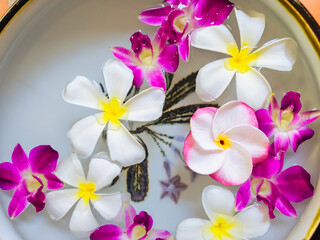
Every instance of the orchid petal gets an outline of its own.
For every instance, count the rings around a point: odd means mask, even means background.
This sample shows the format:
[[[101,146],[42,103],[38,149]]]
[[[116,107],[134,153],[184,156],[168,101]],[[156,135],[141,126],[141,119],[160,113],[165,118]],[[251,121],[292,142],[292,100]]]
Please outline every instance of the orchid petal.
[[[105,225],[100,227],[93,232],[90,236],[90,240],[127,240],[127,238],[125,234],[123,229],[115,225],[114,225],[108,224],[110,225]]]
[[[50,190],[54,190],[62,188],[64,185],[64,183],[59,180],[57,176],[51,173],[47,173],[49,174],[44,174],[45,177],[47,181],[47,188]]]
[[[135,236],[135,231],[134,231],[136,226],[139,225],[145,228],[145,234],[146,235],[142,236],[142,239],[147,236],[147,232],[151,229],[153,224],[153,219],[147,212],[143,211],[134,217],[134,223],[130,226],[127,229],[127,234],[130,239],[138,239],[136,235]]]
[[[122,200],[121,193],[115,193],[113,194],[99,194],[97,199],[90,199],[94,207],[104,219],[109,220],[113,219],[117,216],[121,209],[122,205]]]
[[[131,70],[123,63],[117,60],[113,60],[111,59],[105,63],[104,68],[103,66],[103,71],[105,82],[106,87],[109,98],[110,99],[114,97],[118,98],[123,102],[126,96],[132,85],[133,79],[133,74]]]
[[[19,188],[17,188],[13,194],[13,195],[8,208],[8,213],[9,217],[13,219],[23,212],[29,205],[29,203],[27,200],[29,193],[27,190],[26,186],[23,184],[21,184]]]
[[[284,111],[285,110],[289,110],[293,113],[295,114],[297,113],[301,110],[302,106],[302,105],[300,101],[300,94],[296,92],[287,92],[283,98],[282,98],[281,102],[281,106],[280,110]]]
[[[176,232],[176,239],[179,240],[188,240],[203,239],[203,229],[205,226],[209,226],[212,224],[207,220],[205,220],[197,218],[190,218],[182,221],[178,226]]]
[[[252,170],[252,160],[249,152],[245,149],[238,143],[232,142],[232,146],[229,149],[225,150],[225,159],[222,167],[217,171],[210,175],[213,179],[225,185],[239,185],[247,181],[251,174]]]
[[[151,87],[157,87],[163,89],[163,91],[166,91],[166,80],[164,74],[160,68],[156,68],[154,69],[148,70],[144,72],[145,77],[148,82],[149,83]]]
[[[311,123],[316,120],[320,117],[320,110],[316,110],[312,111],[307,111],[300,113],[299,114],[299,122],[296,124],[300,127],[303,127]]]
[[[128,109],[128,114],[127,119],[131,121],[152,121],[158,119],[162,115],[162,111],[165,98],[165,92],[160,88],[150,88],[141,92],[127,101],[123,106]]]
[[[296,211],[292,205],[287,199],[280,195],[280,196],[277,200],[275,204],[275,207],[283,214],[290,217],[297,217],[297,215]]]
[[[130,50],[122,47],[112,47],[111,50],[114,56],[118,59],[124,63],[130,68],[130,66],[134,65],[134,62],[135,56],[133,52],[133,51]]]
[[[36,192],[27,198],[28,202],[29,202],[36,208],[36,212],[39,212],[43,210],[45,206],[45,204],[44,202],[46,197],[44,193],[42,192],[43,188],[43,185],[36,190]]]
[[[263,67],[272,69],[280,71],[291,71],[292,67],[296,60],[297,43],[292,39],[288,38],[284,38],[265,45],[253,53],[257,56],[254,66],[259,67]]]
[[[179,58],[178,49],[176,45],[170,44],[169,45],[165,45],[161,52],[160,53],[157,61],[159,66],[166,72],[173,73],[177,70],[179,63]]]
[[[253,108],[257,109],[261,108],[265,106],[272,91],[270,86],[268,82],[261,73],[256,70],[252,68],[245,73],[237,73],[236,78],[237,98],[242,101],[246,103]]]
[[[164,240],[168,240],[172,239],[172,235],[168,231],[164,230],[151,229],[148,233],[148,235],[147,239],[150,240],[160,240],[158,239]]]
[[[275,150],[277,152],[282,152],[280,151],[286,152],[288,148],[290,143],[290,139],[289,138],[288,133],[284,132],[280,132],[276,133],[274,138]]]
[[[278,159],[274,154],[273,156],[270,152],[268,159],[254,166],[252,174],[254,177],[261,178],[265,178],[269,179],[276,175],[276,174],[282,170],[283,160],[284,159]]]
[[[23,178],[22,177],[20,172],[17,167],[13,164],[8,162],[3,162],[5,163],[0,163],[0,188],[3,190],[12,190],[19,186],[19,185]]]
[[[41,145],[32,149],[29,154],[29,163],[31,168],[34,173],[38,173],[45,174],[53,172],[56,169],[57,163],[59,156],[58,152],[53,149],[50,145]]]
[[[141,12],[139,16],[138,15],[139,20],[149,25],[156,26],[157,26],[161,25],[162,21],[166,19],[169,14],[172,10],[171,6],[164,6],[166,7],[155,8],[149,9],[142,12]]]
[[[125,224],[126,228],[127,228],[134,223],[134,217],[137,215],[135,210],[133,206],[132,205],[128,203],[125,207]]]
[[[133,85],[138,88],[140,88],[142,85],[144,80],[144,76],[143,71],[141,67],[133,66],[132,65],[131,69],[133,73],[134,77],[133,81]]]
[[[242,184],[239,189],[236,196],[236,211],[240,211],[246,207],[254,198],[254,197],[251,191],[251,185],[252,181],[250,178],[249,180]]]
[[[12,162],[15,166],[21,172],[29,168],[29,160],[25,152],[21,146],[20,144],[17,144],[14,149],[13,153],[12,154]]]
[[[54,220],[57,221],[64,217],[76,202],[78,199],[77,195],[79,190],[77,189],[62,189],[64,190],[54,191],[50,192],[46,194],[46,208],[50,217]]]
[[[65,101],[72,104],[88,107],[89,108],[98,109],[98,104],[101,99],[103,99],[107,101],[106,97],[98,86],[93,82],[82,76],[77,76],[75,79],[66,85],[63,91],[62,96]]]
[[[193,115],[190,120],[191,131],[192,135],[193,138],[200,147],[205,150],[218,150],[221,148],[218,148],[214,141],[213,132],[212,134],[213,128],[213,121],[215,114],[216,113],[218,109],[213,107],[207,107],[205,108],[199,108]]]
[[[107,140],[111,159],[118,162],[125,167],[140,163],[145,159],[145,150],[141,145],[128,131],[120,122],[119,126],[109,122],[107,134]]]
[[[181,38],[180,42],[179,40],[178,48],[179,54],[181,57],[183,61],[187,62],[189,61],[190,47],[191,42],[190,35],[188,34]]]
[[[204,175],[210,174],[217,171],[219,169],[220,169],[223,164],[225,160],[225,152],[221,152],[220,150],[212,151],[208,151],[204,150],[196,143],[191,134],[190,132],[185,141],[183,153],[185,158],[185,161],[188,167],[195,172],[201,174],[206,174]]]
[[[256,116],[259,123],[259,129],[264,132],[267,137],[270,137],[275,133],[276,129],[275,125],[268,111],[269,110],[263,109],[258,109],[260,110],[256,111]]]
[[[208,102],[213,101],[221,95],[225,90],[231,81],[235,73],[236,72],[227,70],[224,66],[225,59],[221,59],[207,64],[199,70],[196,79],[196,87],[195,91],[201,100]]]
[[[100,136],[105,127],[105,124],[100,124],[97,120],[102,118],[103,113],[99,113],[92,116],[90,116],[80,120],[74,124],[72,128],[68,131],[67,136],[71,143],[72,147],[77,154],[82,157],[86,157],[90,156],[93,151]]]
[[[307,140],[312,138],[314,134],[314,130],[305,127],[301,127],[303,128],[296,129],[289,132],[288,134],[290,141],[290,143],[294,152],[296,152],[300,144]]]

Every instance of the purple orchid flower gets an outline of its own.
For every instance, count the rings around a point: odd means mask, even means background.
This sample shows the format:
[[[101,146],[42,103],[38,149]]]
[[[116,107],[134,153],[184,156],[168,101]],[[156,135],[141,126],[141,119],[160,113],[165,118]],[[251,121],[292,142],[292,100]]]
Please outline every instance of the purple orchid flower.
[[[115,225],[110,225],[112,224],[102,226],[95,230],[90,236],[90,240],[166,240],[173,239],[171,235],[168,231],[162,230],[158,230],[152,229],[153,221],[152,217],[148,213],[144,211],[140,212],[137,216],[135,209],[129,204],[125,212],[125,223],[126,227],[123,229]]]
[[[300,112],[302,106],[300,100],[300,94],[296,92],[288,92],[283,98],[281,102],[281,106],[280,108],[273,94],[272,95],[268,110],[264,109],[259,109],[256,113],[259,124],[259,128],[269,137],[274,136],[274,140],[275,144],[276,152],[283,151],[287,151],[290,144],[295,153],[301,143],[313,137],[314,131],[306,127],[304,127],[319,118],[320,114],[320,110]]]
[[[34,148],[30,151],[29,159],[20,144],[18,144],[15,148],[12,155],[12,163],[8,162],[4,162],[0,164],[0,188],[4,190],[14,190],[13,196],[8,209],[8,213],[11,218],[15,218],[27,208],[30,203],[36,208],[36,212],[42,211],[45,206],[44,199],[45,201],[45,191],[48,189],[58,189],[63,187],[64,185],[52,172],[56,170],[57,161],[59,156],[57,152],[48,145],[41,145]]]
[[[121,47],[115,47],[111,48],[113,54],[117,58],[133,71],[134,76],[133,83],[136,87],[140,87],[143,83],[144,77],[152,87],[157,87],[162,88],[165,92],[166,88],[166,80],[163,71],[170,73],[174,73],[177,69],[179,64],[179,60],[178,49],[176,45],[166,43],[166,39],[161,29],[159,29],[151,41],[148,35],[145,35],[140,32],[135,32],[130,38],[132,50]]]
[[[270,147],[269,156],[267,160],[257,165],[253,168],[252,177],[239,188],[236,199],[236,210],[239,211],[245,208],[250,202],[256,198],[258,202],[261,201],[269,207],[269,216],[272,220],[275,216],[273,212],[276,207],[282,214],[291,217],[296,217],[297,215],[293,205],[289,202],[300,202],[313,196],[314,188],[310,181],[310,175],[303,167],[296,165],[291,167],[283,171],[282,170],[284,158],[284,152],[275,153],[275,147],[273,143]]]
[[[232,11],[234,4],[226,0],[164,0],[165,3],[169,3],[171,5],[158,8],[154,8],[146,10],[140,13],[139,19],[144,23],[155,26],[161,26],[165,34],[168,38],[169,43],[178,43],[179,53],[181,57],[184,61],[188,61],[190,48],[190,35],[195,29],[210,26],[222,24]]]

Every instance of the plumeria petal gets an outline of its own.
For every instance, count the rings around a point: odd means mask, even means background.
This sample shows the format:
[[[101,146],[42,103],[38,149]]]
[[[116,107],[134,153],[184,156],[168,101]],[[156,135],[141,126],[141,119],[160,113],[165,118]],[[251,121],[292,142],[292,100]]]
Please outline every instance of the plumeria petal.
[[[156,26],[157,26],[161,25],[162,21],[166,19],[169,14],[172,10],[171,6],[164,6],[166,7],[155,8],[149,9],[142,12],[141,12],[139,16],[138,15],[139,20],[149,25]]]
[[[103,66],[103,71],[105,82],[106,87],[109,98],[110,100],[113,96],[118,98],[123,102],[126,96],[132,85],[133,81],[133,74],[131,70],[123,63],[119,61],[111,59],[105,63],[104,68]]]
[[[238,143],[232,142],[232,147],[226,150],[225,151],[226,156],[222,167],[217,171],[210,175],[213,179],[225,185],[239,185],[247,181],[251,174],[252,170],[252,160],[249,152],[245,149]]]
[[[30,151],[29,158],[29,162],[31,169],[34,173],[38,173],[45,174],[53,172],[56,169],[57,163],[59,156],[58,152],[53,149],[50,145],[41,145],[34,148]]]
[[[283,132],[280,132],[276,133],[274,138],[275,150],[277,152],[283,151],[283,152],[287,151],[288,147],[289,147],[290,141],[288,134],[289,133]]]
[[[78,189],[62,189],[64,190],[54,191],[50,192],[46,194],[46,208],[50,217],[54,220],[57,221],[64,217],[76,202],[78,199]]]
[[[204,150],[196,143],[191,134],[190,132],[185,141],[183,153],[185,158],[186,163],[190,169],[197,173],[202,174],[210,174],[216,171],[221,168],[222,165],[225,160],[225,153],[218,150],[208,151]]]
[[[272,136],[275,133],[276,129],[275,125],[268,111],[269,110],[263,109],[259,109],[256,113],[257,119],[259,123],[259,129],[263,131],[266,135],[268,137]]]
[[[182,221],[178,226],[176,232],[176,239],[179,240],[188,240],[203,239],[203,229],[205,226],[209,226],[211,225],[210,221],[197,218],[190,218]]]
[[[3,162],[5,163],[0,163],[0,188],[3,190],[12,190],[16,188],[20,183],[22,181],[22,177],[20,172],[17,167],[13,164],[8,162]]]
[[[218,150],[221,148],[218,148],[214,141],[213,132],[212,133],[213,125],[213,121],[216,111],[217,113],[218,108],[212,107],[207,107],[205,108],[199,108],[193,115],[190,120],[190,125],[192,136],[193,138],[200,147],[205,150]]]
[[[29,161],[27,156],[25,152],[21,146],[20,144],[17,144],[12,154],[12,162],[17,169],[21,172],[29,168]]]
[[[253,193],[252,195],[251,188],[252,180],[250,179],[241,185],[237,193],[236,198],[236,211],[240,211],[246,207],[254,198]]]
[[[237,98],[242,101],[246,103],[254,109],[258,109],[265,106],[272,91],[270,86],[268,82],[261,73],[256,70],[252,68],[245,73],[236,73],[236,84]]]
[[[26,186],[23,184],[21,184],[19,188],[16,189],[13,195],[8,208],[8,214],[10,218],[14,218],[16,217],[20,214],[28,207],[29,203],[27,200],[29,193],[27,190]]]
[[[99,194],[97,198],[98,199],[91,199],[91,201],[94,207],[99,213],[102,217],[108,220],[114,219],[118,214],[121,209],[122,205],[122,200],[121,193],[116,193],[112,194]]]
[[[148,235],[147,239],[150,240],[157,240],[161,239],[162,240],[168,240],[172,239],[172,236],[168,231],[164,230],[151,229],[148,233]]]
[[[100,227],[93,232],[90,236],[90,240],[127,240],[127,238],[125,234],[123,229],[115,225],[114,225],[108,224],[110,225],[105,225]]]
[[[53,190],[62,188],[64,185],[64,183],[59,180],[57,176],[51,173],[49,173],[44,175],[47,181],[47,187],[49,190]]]
[[[113,123],[109,122],[107,136],[108,145],[111,159],[120,163],[124,167],[140,163],[145,159],[145,150],[141,145],[128,131],[120,122],[120,126],[116,125],[116,127]]]
[[[177,70],[179,63],[179,58],[178,49],[176,45],[170,44],[171,45],[166,45],[160,53],[158,57],[158,61],[157,61],[160,68],[167,72],[172,73],[173,73]]]
[[[231,81],[235,73],[236,72],[227,70],[224,66],[225,59],[222,59],[209,63],[200,69],[196,78],[196,92],[200,99],[207,102],[212,101],[219,97],[224,91],[227,87]]]
[[[186,62],[189,61],[189,57],[191,41],[190,36],[189,34],[185,36],[180,39],[178,46],[179,55],[181,56],[182,60]]]
[[[141,92],[137,95],[133,97],[124,104],[124,107],[128,109],[127,119],[131,121],[152,121],[158,119],[162,115],[162,111],[165,98],[165,92],[160,88],[150,88]]]
[[[303,128],[293,130],[288,133],[288,136],[290,140],[290,143],[294,152],[296,152],[300,144],[307,140],[312,138],[314,134],[314,130],[305,127],[301,127]]]
[[[62,96],[65,101],[69,103],[87,107],[95,109],[98,109],[98,102],[102,99],[107,100],[103,93],[95,83],[82,76],[77,76],[74,80],[67,84],[63,91]]]
[[[98,140],[101,134],[105,127],[105,125],[97,121],[102,118],[103,113],[99,113],[92,116],[90,116],[80,120],[74,124],[72,128],[68,131],[67,136],[69,139],[74,150],[79,156],[86,157],[90,156],[93,151]]]
[[[166,92],[166,81],[164,75],[164,74],[160,68],[155,68],[157,69],[146,70],[144,74],[146,79],[151,86],[151,87],[155,87],[162,88],[164,92],[165,90]]]
[[[263,46],[262,48],[258,49],[255,53],[257,57],[255,61],[254,66],[268,68],[281,71],[291,71],[292,67],[296,60],[297,43],[293,39],[287,38],[283,38],[285,39],[280,39],[272,42]]]

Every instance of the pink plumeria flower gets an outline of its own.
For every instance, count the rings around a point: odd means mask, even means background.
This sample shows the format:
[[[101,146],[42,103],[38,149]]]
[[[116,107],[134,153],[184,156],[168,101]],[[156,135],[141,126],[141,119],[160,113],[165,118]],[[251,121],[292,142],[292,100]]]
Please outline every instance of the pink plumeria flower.
[[[313,137],[314,131],[306,126],[314,121],[319,118],[320,114],[320,110],[300,112],[302,106],[300,100],[300,94],[295,92],[288,92],[283,98],[281,102],[281,107],[279,107],[276,99],[273,94],[272,94],[270,103],[268,109],[261,109],[256,112],[259,124],[259,128],[269,137],[274,136],[274,140],[275,144],[276,152],[283,151],[287,151],[290,144],[295,153],[300,144],[305,141]]]
[[[12,155],[12,163],[6,162],[0,164],[0,188],[4,190],[14,190],[13,196],[8,209],[9,218],[15,218],[27,208],[31,204],[35,207],[37,212],[41,211],[45,206],[45,193],[47,189],[52,190],[61,188],[65,185],[52,173],[55,171],[57,162],[59,156],[58,152],[53,149],[48,145],[41,145],[34,148],[30,151],[29,157],[28,157],[19,143],[15,148]]]
[[[225,240],[229,239],[236,240],[240,240],[252,238],[260,236],[264,234],[268,231],[269,227],[268,211],[266,206],[257,204],[251,206],[236,214],[234,213],[235,205],[235,199],[232,192],[224,188],[211,185],[213,186],[208,186],[203,190],[202,197],[202,203],[209,220],[197,218],[191,218],[183,220],[177,227],[176,236],[176,240],[201,240],[214,239]]]
[[[262,131],[258,129],[258,123],[253,109],[244,103],[239,101],[232,101],[218,108],[208,107],[199,109],[195,112],[190,121],[191,131],[186,139],[183,151],[186,163],[190,169],[199,174],[209,174],[213,179],[225,185],[239,185],[246,181],[251,175],[253,165],[263,161],[268,157],[269,141]]]
[[[152,229],[153,224],[153,220],[151,216],[147,212],[143,211],[137,214],[134,208],[130,205],[128,205],[125,212],[125,223],[126,227],[123,229],[115,225],[110,225],[112,224],[102,226],[95,230],[90,236],[90,240],[104,240],[108,239],[121,240],[166,240],[173,239],[171,235],[168,231]]]
[[[168,3],[171,5],[158,8],[149,9],[140,13],[139,19],[143,22],[155,26],[161,26],[170,43],[178,43],[179,54],[184,61],[189,61],[190,43],[190,34],[196,29],[216,25],[220,25],[229,15],[233,8],[233,4],[227,0],[165,0],[164,2]]]
[[[132,50],[121,47],[115,47],[111,48],[113,55],[123,62],[133,71],[134,77],[133,84],[137,87],[141,87],[145,78],[152,87],[158,87],[166,91],[166,80],[163,71],[170,73],[173,73],[177,70],[179,62],[178,47],[172,44],[165,44],[166,40],[162,38],[162,34],[159,29],[151,42],[150,37],[139,32],[134,33],[131,37]]]
[[[249,203],[255,199],[264,203],[269,207],[269,214],[270,218],[275,218],[274,211],[275,207],[283,214],[290,217],[297,217],[296,211],[290,202],[300,202],[313,196],[314,189],[310,181],[310,175],[303,167],[296,165],[282,171],[284,151],[276,154],[273,143],[270,147],[270,154],[267,160],[257,165],[253,168],[252,177],[239,188],[236,200],[236,209],[241,210],[246,207]]]
[[[143,91],[133,97],[124,103],[126,97],[128,92],[132,86],[133,74],[131,70],[123,63],[117,60],[110,60],[104,65],[103,70],[108,98],[95,83],[82,76],[77,77],[64,88],[63,95],[63,99],[70,103],[95,109],[102,111],[83,119],[74,124],[67,134],[74,150],[77,154],[83,157],[87,157],[91,155],[100,136],[107,126],[107,144],[109,148],[111,159],[115,160],[123,166],[128,166],[140,163],[145,159],[145,150],[141,145],[129,132],[120,120],[125,120],[142,122],[155,120],[162,115],[162,110],[165,98],[165,92],[160,88],[150,88]]]
[[[121,171],[121,166],[111,161],[109,155],[105,153],[100,153],[90,160],[87,177],[85,177],[84,171],[80,161],[75,153],[71,153],[58,164],[56,175],[67,184],[71,186],[71,188],[55,191],[48,193],[46,201],[48,214],[53,220],[57,221],[64,217],[71,208],[76,204],[71,217],[69,227],[72,232],[79,233],[86,233],[91,231],[99,226],[91,211],[90,203],[104,219],[111,220],[116,219],[122,208],[126,204],[122,203],[130,198],[126,195],[119,192],[110,194],[100,193],[99,191],[112,183],[113,179],[118,176]]]
[[[265,27],[265,15],[255,12],[251,12],[245,13],[242,11],[235,9],[236,16],[240,33],[241,44],[239,47],[229,29],[223,25],[209,27],[193,32],[192,37],[192,46],[199,48],[222,53],[229,55],[229,57],[211,62],[200,69],[196,79],[196,92],[200,99],[204,101],[211,101],[219,97],[225,90],[235,75],[237,98],[246,103],[255,109],[258,109],[264,106],[271,92],[271,88],[268,82],[263,75],[259,72],[259,68],[267,68],[282,71],[291,71],[294,62],[295,64],[297,43],[293,39],[285,38],[276,40],[267,43],[257,50],[253,51],[261,38]]]

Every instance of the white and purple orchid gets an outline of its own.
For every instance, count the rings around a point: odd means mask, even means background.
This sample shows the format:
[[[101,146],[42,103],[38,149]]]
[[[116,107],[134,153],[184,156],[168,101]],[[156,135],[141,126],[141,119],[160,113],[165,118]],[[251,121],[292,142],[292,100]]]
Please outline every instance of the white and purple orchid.
[[[70,140],[73,148],[76,153],[83,157],[87,157],[91,155],[100,136],[107,125],[107,143],[109,148],[111,159],[115,160],[123,166],[130,166],[142,162],[145,158],[145,150],[141,145],[129,132],[119,120],[140,121],[150,121],[155,120],[162,115],[162,110],[165,98],[165,92],[160,88],[150,88],[141,92],[124,103],[126,97],[128,92],[132,86],[133,74],[131,70],[122,62],[115,60],[110,60],[104,65],[103,70],[108,97],[106,97],[100,88],[93,82],[82,76],[77,77],[64,88],[63,95],[63,99],[70,103],[95,109],[100,110],[101,112],[83,119],[74,124],[67,134],[67,136]]]
[[[140,13],[139,19],[144,23],[155,26],[161,26],[161,28],[167,38],[169,43],[178,43],[179,54],[184,61],[189,61],[190,43],[190,35],[195,29],[222,24],[229,15],[233,8],[233,4],[227,0],[214,0],[216,1],[208,0],[164,0],[163,2],[171,4],[170,5],[146,10]]]
[[[310,174],[305,169],[300,166],[296,165],[282,171],[284,156],[284,152],[275,152],[274,145],[273,143],[270,147],[270,153],[267,160],[257,165],[253,168],[252,177],[239,188],[236,199],[236,209],[241,210],[246,207],[249,203],[255,199],[264,203],[269,207],[269,218],[275,218],[274,211],[275,207],[283,214],[290,217],[297,217],[295,209],[290,202],[300,202],[313,196],[314,189],[310,181]]]
[[[143,83],[144,77],[152,87],[158,87],[166,91],[166,80],[163,71],[170,73],[174,73],[177,69],[179,64],[178,46],[171,44],[166,44],[166,39],[162,35],[161,30],[158,30],[151,41],[148,35],[145,35],[140,32],[135,32],[130,38],[132,50],[121,47],[115,47],[111,48],[113,55],[127,65],[132,71],[134,76],[133,85],[139,88]]]
[[[104,240],[108,239],[117,240],[165,240],[174,239],[168,231],[162,230],[152,229],[153,224],[153,220],[151,216],[147,212],[143,211],[137,214],[134,208],[129,204],[127,205],[125,212],[125,223],[126,227],[123,229],[115,225],[110,224],[102,226],[95,230],[90,236],[90,240]]]
[[[213,107],[200,108],[195,112],[190,121],[191,131],[186,139],[183,151],[186,163],[190,169],[199,174],[208,174],[217,181],[225,185],[239,185],[246,181],[251,175],[253,165],[263,161],[268,157],[269,141],[262,131],[258,129],[258,123],[253,109],[244,103],[239,101],[232,101],[222,106],[218,109]]]
[[[248,12],[247,14],[242,11],[235,9],[235,12],[240,32],[241,44],[239,48],[229,29],[224,25],[207,27],[193,32],[191,42],[192,46],[199,48],[230,55],[230,57],[222,59],[209,63],[200,69],[196,79],[196,92],[200,99],[208,102],[216,99],[223,93],[235,75],[237,98],[246,103],[255,109],[259,109],[265,105],[271,92],[271,88],[268,82],[265,78],[258,70],[260,68],[267,68],[282,71],[291,71],[292,67],[295,62],[297,44],[293,39],[285,38],[272,41],[267,43],[257,50],[253,51],[260,39],[264,31],[265,25],[265,15],[255,12]]]
[[[302,105],[300,101],[300,94],[296,92],[288,92],[283,98],[281,102],[280,108],[274,95],[272,95],[268,109],[261,109],[256,112],[257,117],[259,124],[259,128],[269,137],[274,136],[274,140],[276,152],[283,151],[287,151],[290,144],[295,153],[300,144],[309,139],[313,137],[315,131],[305,126],[314,121],[320,117],[320,110],[316,110],[310,111],[300,112]]]
[[[91,211],[90,202],[103,218],[109,220],[116,219],[119,213],[120,213],[125,201],[128,201],[129,197],[125,194],[119,192],[110,194],[98,193],[99,190],[111,184],[114,178],[118,176],[121,171],[121,166],[111,161],[107,153],[98,153],[90,162],[87,177],[85,177],[84,171],[80,161],[75,153],[70,154],[58,164],[56,175],[64,182],[72,187],[65,189],[51,192],[47,194],[46,202],[47,206],[46,208],[51,218],[57,221],[64,217],[71,208],[76,204],[76,206],[71,217],[69,226],[71,231],[77,233],[85,233],[91,231],[99,226]]]
[[[270,223],[269,222],[267,206],[255,204],[234,215],[235,203],[235,198],[231,191],[228,190],[221,187],[211,185],[206,187],[203,191],[202,196],[202,203],[209,220],[197,218],[191,218],[183,220],[177,227],[176,236],[176,240],[206,240],[210,239],[229,240],[239,240],[252,238],[260,236],[264,234],[268,231]]]
[[[59,156],[58,152],[48,145],[41,145],[36,147],[31,150],[28,157],[24,151],[19,143],[15,148],[12,154],[12,163],[8,162],[4,162],[0,164],[0,188],[4,190],[14,190],[13,196],[8,209],[9,218],[15,218],[27,208],[31,203],[36,208],[36,212],[42,211],[45,206],[45,200],[46,196],[45,193],[47,189],[52,190],[62,188],[64,185],[56,176],[53,172],[56,170],[57,161]]]

